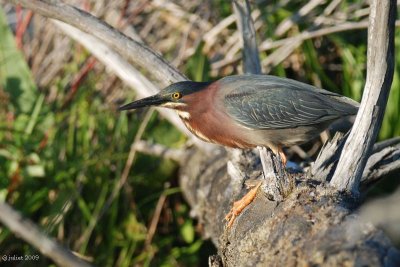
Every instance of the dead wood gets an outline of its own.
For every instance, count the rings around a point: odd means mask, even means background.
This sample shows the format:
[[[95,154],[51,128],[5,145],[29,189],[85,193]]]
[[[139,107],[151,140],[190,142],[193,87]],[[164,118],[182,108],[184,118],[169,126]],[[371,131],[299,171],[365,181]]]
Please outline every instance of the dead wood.
[[[355,199],[339,193],[328,184],[308,179],[303,175],[291,175],[297,186],[282,202],[268,200],[268,195],[260,190],[255,200],[236,220],[231,229],[225,228],[224,216],[229,210],[233,201],[239,198],[247,191],[244,184],[238,186],[227,173],[226,160],[226,153],[222,150],[212,157],[205,156],[200,152],[192,152],[181,169],[181,186],[185,196],[192,207],[192,215],[199,219],[199,223],[203,226],[205,238],[211,238],[218,248],[220,259],[211,258],[215,267],[219,263],[225,266],[378,266],[400,266],[400,252],[394,248],[385,234],[367,221],[363,221],[355,212],[360,203]],[[252,167],[254,171],[247,179],[253,179],[261,174],[261,166],[260,162],[249,161],[242,164]]]
[[[347,191],[357,195],[361,178],[379,132],[387,102],[393,78],[394,68],[394,37],[397,2],[389,0],[371,2],[368,32],[367,74],[367,75],[361,104],[354,125],[344,146],[334,175],[330,183],[341,191]]]

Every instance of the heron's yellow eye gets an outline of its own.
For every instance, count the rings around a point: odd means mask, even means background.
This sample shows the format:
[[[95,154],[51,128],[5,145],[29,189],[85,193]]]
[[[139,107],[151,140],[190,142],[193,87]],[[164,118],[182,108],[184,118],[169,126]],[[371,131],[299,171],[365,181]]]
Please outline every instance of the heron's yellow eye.
[[[177,92],[176,92],[172,94],[172,98],[176,100],[181,98],[182,97],[181,93]]]

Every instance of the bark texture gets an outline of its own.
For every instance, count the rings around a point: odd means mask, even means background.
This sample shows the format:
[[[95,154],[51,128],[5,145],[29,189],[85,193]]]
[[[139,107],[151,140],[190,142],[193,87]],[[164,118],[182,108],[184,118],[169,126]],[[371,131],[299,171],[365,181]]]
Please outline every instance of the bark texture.
[[[203,227],[205,237],[211,238],[218,248],[219,256],[213,256],[210,260],[210,266],[396,266],[400,266],[400,252],[392,246],[390,241],[382,232],[369,223],[361,220],[354,211],[359,206],[357,200],[339,192],[325,183],[311,179],[299,174],[288,174],[298,184],[283,202],[270,201],[267,195],[260,189],[254,202],[244,210],[230,229],[225,228],[224,216],[229,210],[233,201],[239,199],[247,190],[244,185],[237,181],[232,180],[227,173],[227,152],[221,150],[212,157],[204,156],[201,152],[193,151],[183,165],[181,173],[181,186],[186,197],[193,208],[193,216],[198,218]],[[250,160],[242,166],[253,167],[254,171],[246,178],[250,180],[259,176],[261,172],[261,163]]]

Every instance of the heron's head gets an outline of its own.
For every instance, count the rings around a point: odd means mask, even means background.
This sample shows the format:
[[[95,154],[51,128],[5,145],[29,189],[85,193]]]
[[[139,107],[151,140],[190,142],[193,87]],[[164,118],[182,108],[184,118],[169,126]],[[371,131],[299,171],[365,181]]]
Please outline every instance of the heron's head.
[[[202,82],[184,81],[180,82],[172,84],[160,91],[158,94],[135,101],[119,107],[119,110],[125,110],[136,109],[151,106],[159,106],[179,110],[191,104],[187,101],[189,95],[190,95],[206,88],[211,82]]]

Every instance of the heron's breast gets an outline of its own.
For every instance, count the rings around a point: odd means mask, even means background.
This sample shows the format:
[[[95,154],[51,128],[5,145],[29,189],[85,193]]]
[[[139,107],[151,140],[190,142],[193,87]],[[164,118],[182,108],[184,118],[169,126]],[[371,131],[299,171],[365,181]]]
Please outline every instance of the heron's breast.
[[[229,118],[226,117],[222,114],[211,112],[203,112],[205,113],[199,114],[195,117],[191,115],[187,117],[180,116],[183,121],[188,129],[198,137],[204,141],[218,144],[230,147],[239,148],[250,148],[255,147],[255,144],[252,144],[251,140],[248,140],[246,133],[241,127],[232,123]]]
[[[199,138],[205,141],[235,148],[251,148],[255,146],[247,138],[246,130],[243,126],[236,124],[234,120],[225,113],[222,104],[219,94],[216,93],[220,88],[217,81],[206,88],[195,93],[188,95],[185,99],[187,104],[184,109],[177,110],[178,114],[185,124],[188,129]]]

